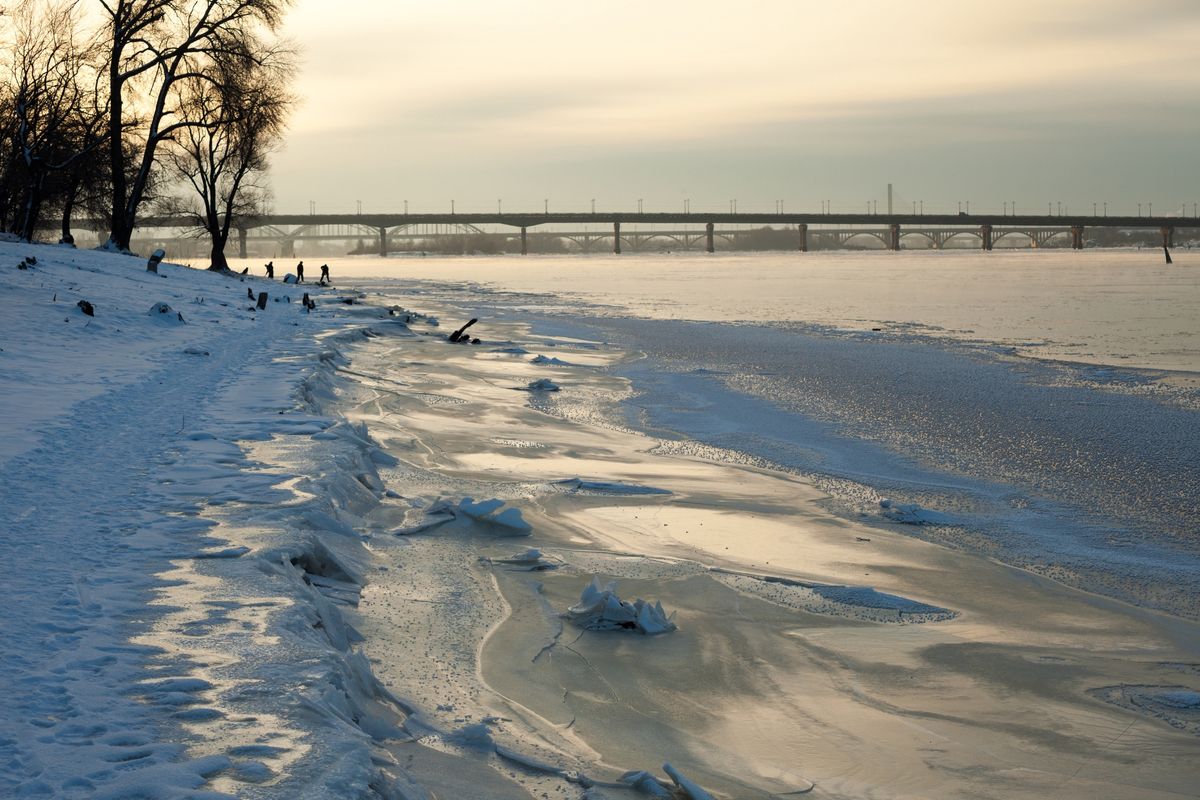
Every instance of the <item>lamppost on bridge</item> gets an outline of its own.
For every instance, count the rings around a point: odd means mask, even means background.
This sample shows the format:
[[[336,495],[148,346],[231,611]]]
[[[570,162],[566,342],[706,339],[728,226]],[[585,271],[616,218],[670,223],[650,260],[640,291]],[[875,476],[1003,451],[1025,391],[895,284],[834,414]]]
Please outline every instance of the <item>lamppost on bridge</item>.
[[[502,199],[498,199],[498,214],[502,214]]]
[[[958,201],[957,202],[957,209],[960,214],[962,211],[962,201],[960,200]]]
[[[923,210],[923,200],[919,200],[919,206],[920,212],[919,210],[920,215],[923,215],[924,211]]]
[[[316,207],[315,201],[311,200],[309,202],[309,210],[310,216],[315,215],[315,205]]]
[[[1061,201],[1057,201],[1057,215],[1060,216],[1062,215],[1062,205]]]
[[[967,201],[965,201],[966,212],[969,216],[970,212],[970,202],[968,199]]]
[[[408,201],[404,199],[403,204],[404,209],[404,213],[407,217],[408,213]]]
[[[595,214],[595,198],[591,199],[591,214]]]
[[[1153,209],[1152,202],[1148,202],[1148,215],[1149,217],[1153,217]]]
[[[1007,205],[1007,201],[1004,201],[1003,206],[1003,216],[1007,216],[1008,214]]]
[[[455,200],[453,199],[452,198],[450,202],[451,206],[451,215],[455,215]]]
[[[547,216],[548,214],[548,198],[544,200],[544,212]]]
[[[685,198],[683,202],[684,202],[684,214],[690,214],[690,198]]]
[[[1142,215],[1142,204],[1140,201],[1138,204],[1138,216],[1141,217]]]
[[[1097,203],[1093,201],[1093,217],[1097,216]]]
[[[639,198],[637,202],[638,209],[638,213],[641,214],[643,211],[643,199]]]
[[[1103,210],[1103,214],[1106,218],[1107,216],[1107,203],[1105,200],[1102,205]]]
[[[362,200],[356,200],[356,210],[358,215],[362,214]]]

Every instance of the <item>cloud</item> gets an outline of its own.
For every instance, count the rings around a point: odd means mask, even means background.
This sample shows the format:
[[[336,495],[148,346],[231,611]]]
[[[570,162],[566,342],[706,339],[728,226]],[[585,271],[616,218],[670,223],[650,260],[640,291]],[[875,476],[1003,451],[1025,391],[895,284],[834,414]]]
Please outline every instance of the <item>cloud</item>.
[[[704,0],[615,1],[601,6],[516,0],[502,7],[480,0],[379,3],[349,0],[298,5],[294,33],[308,42],[307,66],[299,87],[308,98],[295,119],[287,149],[275,162],[281,208],[291,195],[353,193],[391,204],[398,195],[463,198],[473,193],[491,205],[496,195],[584,195],[637,177],[637,192],[727,191],[737,185],[778,193],[781,174],[833,174],[810,165],[822,158],[837,161],[837,175],[879,183],[879,166],[903,153],[915,174],[937,175],[953,162],[959,171],[974,151],[1001,158],[1012,172],[1055,176],[1065,147],[1097,159],[1128,160],[1150,141],[1176,141],[1199,126],[1193,102],[1200,89],[1200,5],[1190,0],[1061,0],[1057,3],[1011,0],[1002,8],[981,0],[924,0],[919,5],[867,0],[818,5],[782,0],[748,0],[735,9]]]

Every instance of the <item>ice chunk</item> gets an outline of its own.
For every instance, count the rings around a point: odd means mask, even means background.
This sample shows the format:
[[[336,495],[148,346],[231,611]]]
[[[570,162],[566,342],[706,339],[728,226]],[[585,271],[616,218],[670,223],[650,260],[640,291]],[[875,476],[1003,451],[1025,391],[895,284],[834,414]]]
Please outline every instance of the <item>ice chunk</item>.
[[[885,498],[878,502],[885,517],[896,522],[915,525],[934,524],[951,525],[955,524],[955,520],[950,516],[941,512],[926,509],[917,504],[896,504],[892,500]]]
[[[509,508],[499,511],[504,505],[504,501],[496,498],[478,501],[466,496],[456,504],[451,501],[439,500],[427,509],[425,519],[418,525],[393,531],[398,535],[409,535],[427,531],[451,521],[464,519],[490,526],[496,535],[527,535],[532,532],[532,526],[524,520],[521,511],[516,508]]]
[[[663,770],[685,794],[688,800],[715,800],[712,795],[690,780],[683,775],[669,763],[663,763]]]
[[[554,357],[548,357],[544,355],[538,355],[530,360],[530,363],[540,365],[569,366],[574,366],[573,364]]]
[[[500,561],[504,563],[519,564],[525,564],[538,562],[542,558],[542,554],[540,550],[536,548],[531,548],[523,552],[518,553]]]
[[[464,514],[475,519],[479,519],[490,514],[500,508],[504,505],[504,501],[499,499],[492,499],[475,502],[473,498],[466,497],[459,504],[458,509]]]
[[[675,631],[677,627],[666,614],[660,603],[651,604],[639,598],[633,602],[622,601],[616,593],[616,582],[610,582],[602,586],[594,576],[592,580],[582,592],[580,602],[568,609],[563,615],[585,629],[601,631],[620,630],[635,630],[645,635],[654,635]]]
[[[629,786],[641,793],[652,797],[673,798],[673,792],[659,779],[644,770],[628,771],[619,778],[620,782]]]
[[[154,303],[146,314],[157,320],[174,324],[180,324],[184,323],[184,319],[181,313],[174,311],[169,304],[164,302]]]
[[[545,560],[541,551],[536,548],[531,548],[523,552],[514,554],[506,558],[484,559],[487,563],[508,565],[526,571],[544,571],[556,569],[560,564]]]
[[[528,533],[532,532],[532,527],[528,522],[524,521],[521,511],[516,508],[510,507],[491,517],[487,521],[504,528],[510,529],[515,532]]]
[[[569,491],[577,492],[605,494],[644,495],[672,494],[669,490],[627,483],[605,481],[587,480],[576,477],[562,480],[555,481],[553,485],[559,486]]]
[[[560,387],[548,379],[543,378],[533,381],[527,385],[526,389],[530,391],[560,391]]]

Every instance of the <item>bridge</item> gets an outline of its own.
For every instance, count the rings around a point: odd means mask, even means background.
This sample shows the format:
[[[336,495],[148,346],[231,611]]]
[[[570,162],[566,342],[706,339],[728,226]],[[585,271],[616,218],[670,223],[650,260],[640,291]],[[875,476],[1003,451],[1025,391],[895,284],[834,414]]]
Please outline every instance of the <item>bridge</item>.
[[[248,241],[271,240],[281,244],[281,255],[293,256],[296,241],[374,239],[379,254],[386,256],[392,243],[421,241],[441,236],[485,234],[484,226],[505,226],[512,230],[508,237],[520,240],[520,253],[529,253],[529,229],[543,228],[546,235],[572,241],[584,251],[593,251],[599,243],[607,243],[615,254],[626,248],[638,251],[658,239],[660,246],[698,247],[714,253],[718,239],[731,244],[767,226],[783,226],[792,232],[791,247],[806,252],[812,242],[845,246],[857,237],[875,238],[888,249],[899,250],[905,237],[926,239],[932,248],[940,248],[958,237],[972,240],[983,250],[989,250],[1004,237],[1018,237],[1035,248],[1062,236],[1075,250],[1084,248],[1084,231],[1089,228],[1147,229],[1160,231],[1163,246],[1173,247],[1176,228],[1200,228],[1200,217],[977,214],[776,213],[642,212],[494,213],[275,214],[238,218],[234,223],[240,257],[246,257]],[[196,229],[194,218],[182,216],[142,217],[137,228]]]

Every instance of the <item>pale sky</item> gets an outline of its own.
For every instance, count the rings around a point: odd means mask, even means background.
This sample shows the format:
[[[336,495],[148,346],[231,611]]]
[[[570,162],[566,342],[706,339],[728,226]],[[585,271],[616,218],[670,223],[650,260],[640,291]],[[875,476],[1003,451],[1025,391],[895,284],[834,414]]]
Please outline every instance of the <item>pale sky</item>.
[[[690,198],[692,210],[727,210],[735,197],[741,211],[818,210],[827,199],[835,210],[863,210],[871,198],[884,210],[887,182],[895,185],[897,211],[923,199],[926,211],[954,210],[958,201],[972,201],[972,211],[1000,211],[1002,203],[1016,201],[1019,210],[1044,211],[1049,200],[1089,214],[1093,203],[1109,202],[1109,212],[1136,213],[1139,200],[1165,214],[1200,201],[1200,0],[830,0],[745,0],[737,4],[703,0],[611,0],[601,3],[554,0],[297,0],[286,30],[304,50],[304,65],[294,88],[302,95],[285,148],[274,159],[275,210],[283,212],[352,212],[400,211],[406,198],[411,211],[472,211],[541,209],[546,198],[552,210],[616,209],[677,210]]]

